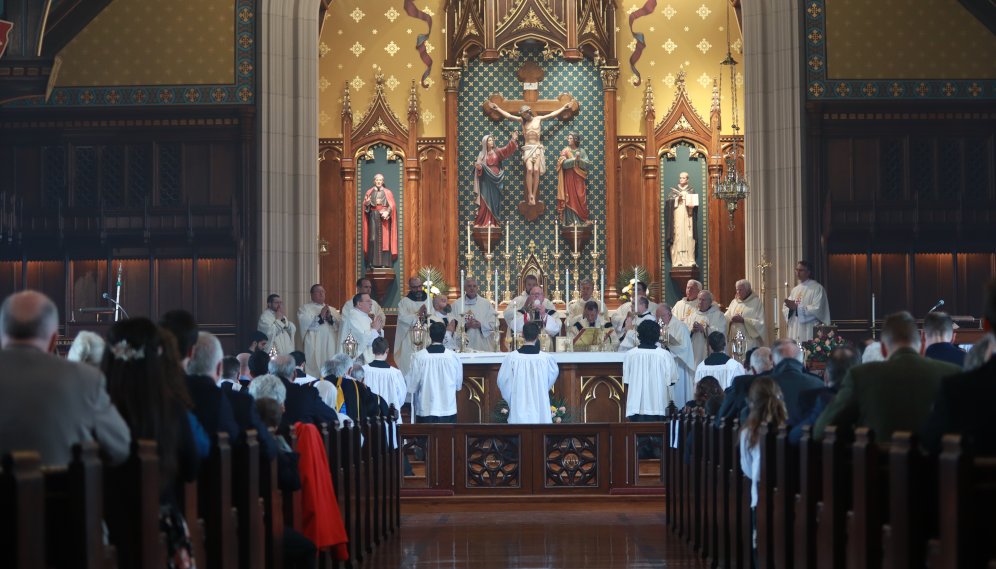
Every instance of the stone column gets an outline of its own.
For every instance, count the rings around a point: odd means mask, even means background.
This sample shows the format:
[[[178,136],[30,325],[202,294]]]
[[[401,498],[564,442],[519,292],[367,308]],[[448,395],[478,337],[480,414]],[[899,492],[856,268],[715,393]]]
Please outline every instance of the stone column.
[[[258,4],[258,66],[257,177],[260,197],[255,205],[257,225],[252,228],[252,250],[258,251],[253,278],[252,312],[260,313],[267,294],[279,294],[283,299],[288,317],[295,321],[298,308],[309,299],[308,288],[317,282],[319,271],[317,244],[318,228],[318,161],[316,156],[318,140],[318,3],[262,0]]]
[[[614,278],[619,269],[619,236],[621,232],[619,216],[619,183],[617,130],[618,126],[617,107],[617,83],[620,73],[618,67],[602,67],[600,74],[603,82],[603,95],[605,126],[605,185],[606,207],[605,219],[599,221],[602,225],[602,232],[605,241],[605,256],[602,266],[606,267],[606,293],[605,298],[617,298],[618,291],[615,291]],[[598,267],[596,267],[596,287],[600,286]]]
[[[746,171],[751,188],[751,197],[745,202],[745,257],[746,271],[756,291],[760,292],[760,270],[756,267],[764,253],[773,265],[767,272],[767,293],[764,303],[769,322],[773,312],[772,297],[777,294],[780,303],[785,299],[784,282],[795,285],[794,266],[808,251],[804,241],[803,132],[804,77],[802,66],[802,3],[779,0],[752,0],[742,3],[745,82],[744,97]],[[781,316],[778,322],[780,337],[787,332]]]

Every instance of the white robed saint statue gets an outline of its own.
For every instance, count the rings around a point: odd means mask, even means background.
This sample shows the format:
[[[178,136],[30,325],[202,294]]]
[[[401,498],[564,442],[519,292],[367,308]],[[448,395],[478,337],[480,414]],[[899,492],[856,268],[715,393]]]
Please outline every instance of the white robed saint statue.
[[[298,312],[298,319],[303,346],[306,358],[306,374],[319,378],[321,366],[333,356],[341,351],[339,345],[339,329],[341,318],[340,313],[334,308],[325,304],[325,291],[321,285],[314,285],[311,290],[311,302],[301,306]]]
[[[559,375],[559,368],[554,356],[540,351],[538,343],[539,323],[531,322],[524,326],[523,335],[524,344],[519,350],[509,353],[502,364],[497,379],[498,386],[502,396],[509,405],[509,424],[537,424],[553,422],[549,394]]]

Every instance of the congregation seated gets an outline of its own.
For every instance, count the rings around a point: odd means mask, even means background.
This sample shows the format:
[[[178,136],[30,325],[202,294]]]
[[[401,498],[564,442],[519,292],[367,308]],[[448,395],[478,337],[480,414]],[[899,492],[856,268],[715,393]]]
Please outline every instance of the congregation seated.
[[[780,388],[788,416],[792,416],[797,413],[799,394],[805,391],[823,387],[823,383],[817,376],[807,373],[804,369],[804,356],[798,344],[793,340],[784,338],[774,341],[772,352],[774,367],[769,375]]]
[[[23,450],[32,450],[39,453],[42,465],[65,466],[71,461],[73,444],[96,440],[113,463],[120,463],[128,457],[132,436],[128,425],[110,399],[104,374],[92,366],[67,361],[53,353],[58,335],[58,310],[52,301],[39,292],[25,291],[7,297],[0,308],[0,342],[4,348],[0,352],[0,394],[0,455]]]
[[[278,355],[271,360],[263,352],[257,352],[268,359],[268,371],[280,379],[286,390],[285,408],[282,423],[284,427],[292,425],[299,422],[317,425],[323,423],[330,425],[339,418],[335,411],[323,402],[318,393],[314,388],[294,383],[293,379],[295,375],[295,360],[289,355]],[[252,367],[256,358],[255,354],[250,359],[250,367],[253,374]]]
[[[238,381],[243,388],[247,388],[252,378],[251,378],[248,365],[249,359],[252,354],[245,352],[244,353],[240,353],[235,356],[238,361],[239,361],[240,367],[238,371]]]
[[[885,441],[891,440],[894,431],[906,431],[918,433],[930,409],[942,378],[960,373],[960,367],[921,356],[919,352],[921,342],[916,320],[906,311],[889,315],[883,323],[881,336],[884,361],[862,365],[850,369],[843,380],[840,390],[816,423],[813,434],[814,439],[822,440],[826,426],[835,425],[839,431],[848,431],[858,427],[867,427],[873,429],[878,440]]]
[[[696,384],[705,376],[711,376],[718,380],[722,390],[730,386],[735,377],[744,375],[745,370],[742,364],[725,353],[727,344],[725,335],[721,332],[714,331],[709,334],[708,341],[711,354],[696,366],[695,379]]]
[[[719,410],[716,415],[715,426],[719,428],[721,420],[725,418],[729,422],[736,418],[741,419],[741,424],[746,420],[748,412],[748,397],[751,384],[757,376],[768,375],[774,366],[771,349],[762,346],[749,352],[746,359],[749,363],[748,373],[733,379],[730,386],[724,391],[724,398]]]
[[[379,396],[374,393],[358,378],[352,377],[358,373],[353,368],[353,360],[346,354],[336,354],[321,367],[322,380],[317,383],[327,385],[330,392],[336,397],[333,409],[337,412],[347,415],[351,420],[362,422],[369,418],[387,415],[387,407]]]
[[[706,376],[697,382],[693,400],[686,403],[686,408],[696,415],[705,416],[714,416],[718,414],[724,399],[724,392],[718,378],[711,376]]]
[[[792,427],[789,436],[790,443],[797,446],[802,436],[804,426],[813,426],[828,404],[837,395],[847,371],[861,363],[857,350],[849,346],[842,346],[835,349],[829,354],[824,372],[827,386],[802,392],[799,397],[796,415],[790,417],[787,423]]]
[[[84,363],[99,367],[103,358],[105,343],[102,337],[98,334],[85,330],[79,332],[73,341],[66,357],[67,361]]]
[[[962,371],[971,371],[980,368],[988,362],[993,355],[996,348],[996,338],[991,334],[987,334],[975,343],[966,356]]]
[[[247,360],[247,365],[250,381],[256,377],[272,373],[269,369],[270,362],[270,358],[265,352],[257,351],[250,354]]]
[[[221,376],[219,381],[219,385],[223,390],[238,391],[242,391],[242,385],[238,380],[238,376],[241,365],[238,359],[233,356],[225,356],[222,361],[222,367]]]
[[[305,353],[298,350],[289,352],[295,361],[295,383],[301,384],[305,384],[313,382],[319,379],[306,373],[306,366],[307,362]]]
[[[933,312],[924,317],[922,328],[923,332],[924,356],[928,358],[953,364],[962,367],[967,353],[952,343],[954,331],[952,320],[948,314],[943,312]]]

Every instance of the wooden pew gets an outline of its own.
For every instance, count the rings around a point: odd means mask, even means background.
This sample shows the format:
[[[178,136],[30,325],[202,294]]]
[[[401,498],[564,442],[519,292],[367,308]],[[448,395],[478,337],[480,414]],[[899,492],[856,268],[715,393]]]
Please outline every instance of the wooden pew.
[[[775,556],[774,547],[774,493],[777,479],[776,446],[777,426],[773,423],[761,423],[758,444],[760,448],[760,460],[759,479],[757,485],[758,502],[755,511],[755,521],[758,565],[759,569],[773,569]]]
[[[283,495],[278,485],[278,462],[276,458],[268,463],[260,463],[259,485],[263,503],[263,510],[265,565],[266,569],[283,569],[284,551],[283,541],[284,529],[283,506]],[[271,435],[276,436],[275,428],[270,428]]]
[[[750,502],[750,489],[749,480],[746,480],[746,497],[744,493],[745,482],[740,463],[741,449],[739,442],[740,423],[738,418],[734,418],[731,426],[730,449],[730,460],[726,473],[728,477],[729,493],[729,518],[728,532],[730,536],[729,556],[731,568],[740,569],[749,569],[751,565],[751,531],[749,506]]]
[[[932,459],[920,451],[918,437],[908,432],[894,432],[888,455],[889,465],[889,523],[883,527],[883,568],[888,569],[924,569],[927,552],[926,543],[930,533],[931,521],[936,515],[937,490],[936,485],[936,459]]]
[[[251,429],[246,432],[245,440],[239,442],[231,451],[233,479],[231,480],[232,496],[232,503],[237,512],[238,518],[237,528],[239,569],[263,569],[265,561],[265,539],[262,507],[260,503],[260,465],[258,435],[256,430]]]
[[[165,535],[160,532],[159,523],[160,474],[157,446],[154,441],[140,440],[132,442],[131,456],[121,465],[105,471],[104,482],[104,509],[111,540],[118,552],[118,563],[121,568],[160,569],[164,565],[167,555]]]
[[[722,418],[717,431],[717,457],[716,474],[717,492],[716,496],[717,512],[717,533],[716,554],[712,560],[715,566],[725,569],[732,566],[732,559],[731,538],[735,530],[732,515],[734,511],[730,506],[731,500],[730,496],[732,489],[728,472],[732,466],[733,445],[732,434],[732,424],[728,424],[727,418]]]
[[[672,447],[678,423],[678,416],[670,416],[668,420],[667,440],[664,449],[665,486],[667,494],[667,499],[665,509],[667,522],[667,526],[672,531],[677,531],[678,504],[677,470],[679,462],[677,459],[677,449]]]
[[[367,544],[366,540],[368,535],[365,531],[365,514],[367,481],[365,477],[365,467],[364,454],[361,442],[361,434],[363,426],[355,423],[351,433],[351,439],[352,457],[349,488],[351,496],[353,532],[350,536],[351,541],[355,540],[355,546],[351,554],[351,558],[354,562],[362,562],[366,558]],[[362,437],[366,438],[365,432]]]
[[[321,424],[321,431],[333,486],[341,518],[345,521],[345,509],[342,479],[343,475],[341,463],[340,445],[341,429],[339,421],[333,421],[333,425]],[[322,554],[324,567],[328,568],[336,566],[329,548]]]
[[[341,492],[337,489],[337,497],[341,495],[340,509],[343,513],[343,519],[349,540],[348,545],[349,559],[347,567],[355,567],[357,562],[358,539],[357,534],[358,497],[355,490],[356,474],[355,463],[357,459],[354,443],[357,427],[350,421],[339,429],[340,437],[339,462],[342,473],[341,480],[342,487]]]
[[[384,524],[384,515],[385,484],[382,455],[384,443],[383,421],[380,417],[368,418],[370,437],[368,445],[368,475],[371,482],[371,496],[369,525],[373,544],[377,546],[381,545],[386,535]]]
[[[847,448],[843,440],[839,440],[836,426],[828,426],[824,432],[822,448],[822,478],[823,486],[821,499],[817,506],[818,517],[817,526],[817,569],[842,569],[845,565],[845,556],[847,539],[846,532],[846,513],[850,506],[850,477]]]
[[[206,523],[199,513],[198,500],[198,482],[195,480],[184,484],[180,489],[180,495],[178,499],[190,532],[190,538],[195,562],[204,565],[208,562],[204,544]]]
[[[361,422],[361,429],[364,439],[363,444],[360,448],[361,452],[361,467],[359,475],[359,486],[363,505],[360,507],[362,543],[366,552],[372,553],[376,544],[376,539],[374,535],[374,495],[376,484],[373,468],[373,455],[372,450],[375,445],[374,419],[369,418]]]
[[[847,568],[852,569],[877,569],[881,566],[882,554],[881,534],[885,514],[883,505],[887,503],[888,489],[887,478],[883,477],[883,459],[888,458],[888,451],[882,453],[875,439],[875,433],[870,429],[862,427],[855,430],[855,442],[852,447],[852,508],[847,515],[848,525],[847,554]]]
[[[302,502],[302,492],[298,492],[282,491],[283,516],[285,525],[294,529],[300,533],[303,529],[303,524],[302,517],[303,513]],[[287,435],[288,444],[293,452],[298,452],[297,447],[297,436],[295,432],[295,426],[291,425]]]
[[[816,544],[818,511],[816,506],[820,500],[822,488],[821,453],[820,445],[812,439],[812,426],[803,426],[803,433],[798,451],[798,492],[795,496],[795,506],[793,526],[793,540],[794,568],[805,569],[817,566],[816,556],[817,550]]]
[[[714,417],[703,417],[701,432],[703,436],[701,465],[702,471],[701,479],[702,493],[701,503],[703,512],[701,518],[701,557],[711,560],[707,563],[712,564],[711,559],[714,554],[715,540],[715,519],[716,515],[715,504],[715,471],[714,467],[715,459],[714,455],[716,450],[714,440],[715,431],[713,427]]]
[[[996,457],[974,458],[967,448],[966,441],[959,435],[945,435],[942,440],[942,451],[938,459],[939,515],[939,534],[937,540],[930,540],[936,552],[928,565],[933,569],[978,568],[992,566],[991,560],[996,559],[996,521],[993,514],[996,503]]]
[[[794,520],[795,498],[798,492],[799,462],[798,450],[790,444],[788,436],[790,428],[783,424],[778,426],[775,440],[776,454],[776,476],[774,492],[772,520],[774,569],[792,569],[794,562]]]
[[[202,461],[198,478],[198,509],[205,523],[205,549],[207,565],[213,569],[236,569],[239,565],[238,540],[236,530],[237,516],[232,503],[232,460],[228,434],[223,432],[215,434],[209,457]]]
[[[5,564],[12,569],[45,569],[45,528],[44,481],[42,476],[40,455],[36,452],[14,452],[2,458],[2,473],[0,473],[0,548],[5,558]]]
[[[399,410],[392,404],[390,408],[389,426],[390,442],[387,448],[390,455],[390,459],[388,469],[390,473],[390,501],[388,505],[390,520],[390,533],[395,534],[400,528],[400,487],[403,474],[402,470],[401,451],[398,439],[396,426],[398,422]]]

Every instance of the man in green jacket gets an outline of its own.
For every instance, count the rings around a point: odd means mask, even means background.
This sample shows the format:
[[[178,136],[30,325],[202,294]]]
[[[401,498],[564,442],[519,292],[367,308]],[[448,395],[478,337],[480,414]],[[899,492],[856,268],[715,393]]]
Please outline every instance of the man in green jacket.
[[[917,432],[927,416],[942,378],[960,373],[961,369],[952,364],[929,359],[920,354],[921,339],[916,321],[908,312],[903,311],[887,317],[882,328],[882,349],[887,361],[866,364],[851,368],[843,380],[841,390],[816,422],[814,433],[814,440],[822,440],[827,425],[836,425],[839,429],[852,430],[858,426],[873,429],[877,442],[888,442],[896,430]]]

